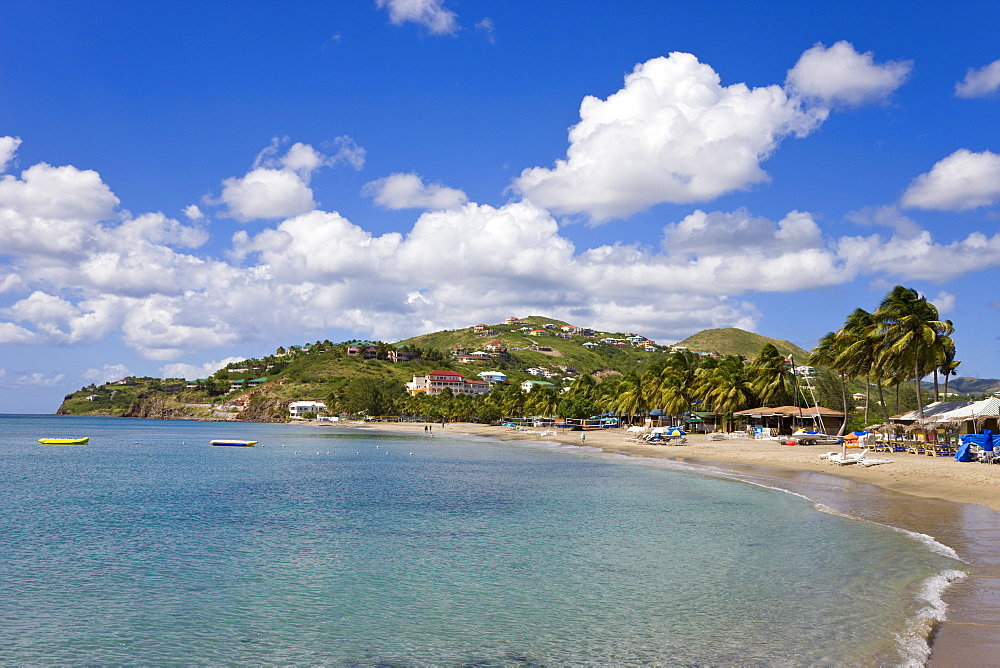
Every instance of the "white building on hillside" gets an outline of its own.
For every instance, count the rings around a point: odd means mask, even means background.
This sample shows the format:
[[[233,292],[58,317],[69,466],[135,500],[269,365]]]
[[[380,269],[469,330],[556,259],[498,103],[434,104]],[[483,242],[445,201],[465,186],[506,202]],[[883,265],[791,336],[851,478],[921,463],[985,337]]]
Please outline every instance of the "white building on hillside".
[[[326,412],[327,408],[324,402],[312,401],[294,401],[289,404],[289,413],[294,417],[300,416],[309,413],[317,413]]]

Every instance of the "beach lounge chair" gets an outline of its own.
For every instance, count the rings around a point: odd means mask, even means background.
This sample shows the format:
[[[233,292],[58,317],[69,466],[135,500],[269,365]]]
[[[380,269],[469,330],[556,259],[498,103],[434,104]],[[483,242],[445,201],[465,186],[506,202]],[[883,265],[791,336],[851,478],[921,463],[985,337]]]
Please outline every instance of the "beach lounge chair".
[[[845,465],[858,463],[863,460],[868,451],[868,447],[856,453],[849,453],[845,456],[840,453],[833,453],[826,459],[838,465]]]
[[[863,467],[868,467],[883,464],[893,463],[893,460],[888,459],[884,458],[866,458],[868,457],[860,459],[857,463]]]

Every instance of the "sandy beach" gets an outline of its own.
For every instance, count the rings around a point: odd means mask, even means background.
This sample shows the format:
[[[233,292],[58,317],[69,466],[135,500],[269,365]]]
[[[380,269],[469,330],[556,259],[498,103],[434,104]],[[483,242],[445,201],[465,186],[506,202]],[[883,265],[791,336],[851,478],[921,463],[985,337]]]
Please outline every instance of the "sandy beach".
[[[873,456],[891,459],[892,463],[870,467],[838,466],[819,458],[820,453],[839,449],[835,446],[790,446],[774,441],[746,439],[709,440],[705,435],[687,435],[688,444],[678,446],[631,443],[622,429],[564,432],[542,436],[543,429],[508,430],[504,428],[468,423],[429,424],[433,433],[444,435],[470,434],[503,441],[520,440],[579,445],[581,432],[586,434],[585,445],[621,455],[713,465],[727,471],[752,475],[755,480],[800,493],[843,514],[931,536],[954,550],[968,565],[969,577],[953,584],[946,592],[947,620],[931,632],[933,652],[927,665],[1000,665],[1000,562],[1000,466],[957,462],[951,457],[879,453]],[[316,425],[425,433],[426,423],[320,423]]]

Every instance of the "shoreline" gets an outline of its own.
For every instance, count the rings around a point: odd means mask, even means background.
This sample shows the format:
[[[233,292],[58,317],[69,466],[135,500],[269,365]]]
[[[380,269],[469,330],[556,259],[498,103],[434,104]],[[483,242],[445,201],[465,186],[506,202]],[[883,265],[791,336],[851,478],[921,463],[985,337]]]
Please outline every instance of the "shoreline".
[[[848,516],[928,536],[953,549],[968,565],[969,577],[950,584],[942,598],[947,607],[945,622],[928,631],[931,651],[927,666],[997,665],[1000,654],[1000,484],[1000,467],[974,463],[960,463],[949,457],[933,457],[900,453],[876,455],[893,463],[869,467],[839,466],[820,459],[818,454],[838,449],[834,446],[787,446],[774,441],[743,439],[711,441],[703,434],[688,435],[688,444],[679,446],[643,444],[625,441],[627,435],[622,429],[564,432],[542,436],[542,428],[511,432],[504,428],[472,423],[405,423],[309,422],[314,426],[357,428],[394,432],[423,433],[426,425],[440,435],[473,435],[499,441],[529,441],[593,447],[608,453],[634,457],[671,460],[698,466],[709,466],[799,494]]]

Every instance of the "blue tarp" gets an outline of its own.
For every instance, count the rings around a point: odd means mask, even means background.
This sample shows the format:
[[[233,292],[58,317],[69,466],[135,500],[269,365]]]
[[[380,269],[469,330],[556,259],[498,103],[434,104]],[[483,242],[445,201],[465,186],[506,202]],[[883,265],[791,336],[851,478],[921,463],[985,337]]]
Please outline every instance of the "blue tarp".
[[[985,430],[983,434],[968,434],[960,436],[961,444],[955,455],[955,460],[963,462],[968,462],[973,460],[973,456],[969,451],[971,445],[977,445],[986,451],[992,452],[994,448],[994,442],[991,430]]]

